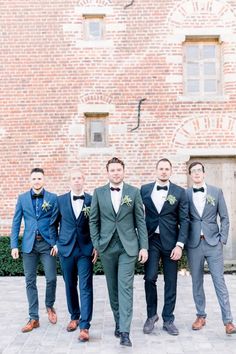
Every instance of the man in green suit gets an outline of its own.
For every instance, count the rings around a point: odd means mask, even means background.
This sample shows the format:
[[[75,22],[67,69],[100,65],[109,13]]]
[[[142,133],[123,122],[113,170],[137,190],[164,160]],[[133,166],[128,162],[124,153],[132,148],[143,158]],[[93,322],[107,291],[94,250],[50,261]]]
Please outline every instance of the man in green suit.
[[[139,189],[123,182],[124,176],[124,162],[114,156],[106,165],[109,183],[104,186],[95,189],[92,200],[90,216],[90,231],[91,237],[94,247],[99,253],[106,277],[110,302],[115,321],[115,330],[114,335],[120,338],[120,344],[126,346],[132,346],[129,336],[131,322],[133,309],[133,285],[135,264],[137,259],[142,263],[145,263],[148,257],[148,239],[144,215],[144,211]]]

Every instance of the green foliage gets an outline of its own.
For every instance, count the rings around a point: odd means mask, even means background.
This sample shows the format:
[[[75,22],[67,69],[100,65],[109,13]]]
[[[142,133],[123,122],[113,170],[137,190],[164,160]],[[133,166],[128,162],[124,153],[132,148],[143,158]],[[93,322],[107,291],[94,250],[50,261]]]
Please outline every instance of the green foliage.
[[[21,254],[18,260],[13,260],[11,256],[10,241],[9,237],[0,237],[0,276],[19,276],[24,275],[22,259]],[[99,275],[104,274],[102,265],[99,257],[94,267],[94,274]],[[184,268],[188,268],[187,263],[186,254],[184,250],[182,259],[179,262],[179,269]],[[144,266],[137,261],[135,269],[135,274],[144,274]],[[59,259],[57,256],[57,271],[58,275],[62,275]],[[43,268],[40,262],[38,269],[38,274],[43,275],[44,273]],[[19,240],[19,249],[21,249],[21,237]],[[162,273],[162,266],[160,263],[160,273]]]

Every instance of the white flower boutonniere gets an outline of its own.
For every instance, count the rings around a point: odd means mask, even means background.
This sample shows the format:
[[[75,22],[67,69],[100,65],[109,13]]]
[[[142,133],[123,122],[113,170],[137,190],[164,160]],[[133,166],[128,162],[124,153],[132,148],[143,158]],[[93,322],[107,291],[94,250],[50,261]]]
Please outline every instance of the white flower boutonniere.
[[[131,206],[132,200],[128,195],[126,195],[122,198],[121,203],[121,205],[125,205],[124,204],[128,206]]]
[[[215,206],[215,198],[208,194],[207,196],[206,194],[206,200],[207,204],[212,204],[210,205]]]
[[[176,201],[177,203],[177,200],[175,196],[170,194],[166,197],[166,201],[168,201],[170,205],[174,205],[175,203]]]
[[[90,211],[91,207],[89,206],[87,206],[85,205],[82,210],[82,212],[83,212],[85,217],[88,218],[90,215]]]
[[[51,202],[49,202],[45,200],[44,199],[42,206],[42,210],[46,212],[49,210],[50,210],[50,209],[52,205],[49,203]]]

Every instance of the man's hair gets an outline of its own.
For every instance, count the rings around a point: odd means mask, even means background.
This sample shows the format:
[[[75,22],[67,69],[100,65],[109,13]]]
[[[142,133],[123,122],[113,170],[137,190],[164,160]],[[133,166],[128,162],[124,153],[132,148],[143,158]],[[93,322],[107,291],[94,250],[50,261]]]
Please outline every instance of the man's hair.
[[[32,169],[30,174],[35,173],[42,173],[44,176],[44,170],[41,168],[34,168]]]
[[[161,158],[163,159],[158,160],[156,164],[156,168],[157,168],[160,162],[168,162],[169,163],[171,168],[172,168],[172,164],[169,159],[165,158]]]
[[[189,174],[190,175],[191,174],[191,170],[194,166],[199,165],[203,166],[202,167],[203,174],[205,172],[205,168],[203,164],[201,162],[197,161],[194,161],[196,162],[192,162],[189,166],[188,168]]]
[[[123,169],[125,168],[125,165],[123,161],[116,157],[111,158],[108,162],[107,161],[106,168],[108,172],[109,165],[113,163],[118,163],[122,165]]]

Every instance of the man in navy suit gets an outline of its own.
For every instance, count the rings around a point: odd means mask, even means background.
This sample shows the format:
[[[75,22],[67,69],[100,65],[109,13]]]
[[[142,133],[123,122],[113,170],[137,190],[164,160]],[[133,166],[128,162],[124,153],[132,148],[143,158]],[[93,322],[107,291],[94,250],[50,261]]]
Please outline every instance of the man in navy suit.
[[[204,166],[201,162],[195,161],[189,165],[189,173],[194,185],[187,190],[187,195],[189,204],[190,218],[190,230],[187,245],[187,255],[192,277],[192,283],[193,295],[197,313],[197,317],[192,326],[192,330],[201,330],[206,323],[206,314],[205,310],[206,304],[205,294],[203,286],[204,278],[204,263],[207,262],[214,285],[221,310],[222,318],[225,328],[226,334],[236,334],[236,328],[234,324],[230,306],[229,296],[226,284],[224,278],[224,270],[223,247],[227,242],[229,227],[229,218],[226,203],[221,189],[205,183],[205,171]]]
[[[39,260],[42,262],[46,278],[46,290],[45,303],[48,314],[49,321],[54,325],[57,321],[57,316],[54,307],[56,287],[56,259],[53,255],[53,249],[50,241],[49,230],[50,221],[53,208],[56,201],[56,195],[48,192],[44,188],[45,181],[43,168],[33,168],[30,176],[31,186],[31,190],[20,195],[18,198],[12,225],[11,238],[11,254],[14,260],[19,258],[18,241],[22,219],[24,219],[24,231],[22,241],[22,248],[24,272],[26,280],[26,289],[29,306],[29,322],[22,328],[22,332],[27,332],[31,331],[35,328],[39,327],[39,314],[38,293],[36,284],[37,268]]]
[[[141,194],[145,208],[146,222],[149,238],[149,255],[148,260],[145,264],[145,289],[147,308],[147,319],[142,330],[146,335],[153,331],[155,322],[157,322],[159,318],[157,314],[157,303],[158,301],[156,284],[160,258],[162,261],[165,285],[164,292],[164,305],[162,313],[163,323],[163,329],[167,331],[170,335],[178,335],[179,332],[174,323],[174,311],[176,300],[178,261],[182,255],[182,250],[187,239],[189,222],[188,211],[188,205],[185,190],[169,181],[172,171],[172,164],[168,159],[164,158],[158,161],[156,167],[157,181],[141,186]]]
[[[97,251],[93,247],[90,237],[89,226],[89,216],[92,196],[84,192],[84,176],[79,169],[72,169],[70,175],[70,181],[71,191],[63,195],[59,196],[53,213],[50,231],[51,238],[54,245],[54,251],[56,255],[58,249],[65,285],[68,310],[71,316],[71,320],[66,328],[68,332],[76,330],[79,324],[80,329],[79,340],[84,342],[89,340],[89,334],[90,322],[92,317],[93,299],[93,287],[92,283],[93,265],[96,261],[97,257]],[[80,305],[77,291],[78,275],[79,277]]]

